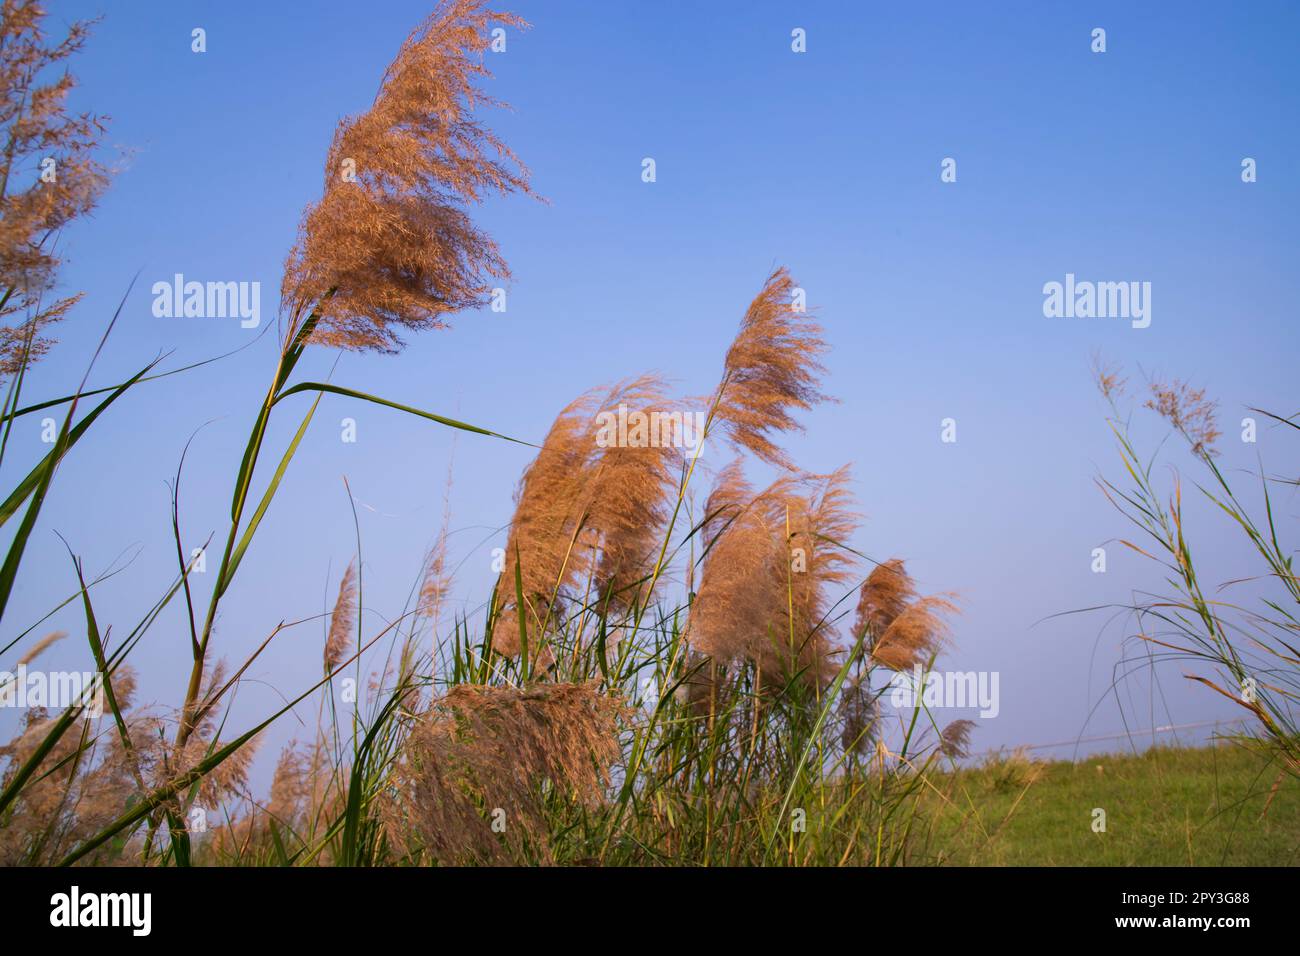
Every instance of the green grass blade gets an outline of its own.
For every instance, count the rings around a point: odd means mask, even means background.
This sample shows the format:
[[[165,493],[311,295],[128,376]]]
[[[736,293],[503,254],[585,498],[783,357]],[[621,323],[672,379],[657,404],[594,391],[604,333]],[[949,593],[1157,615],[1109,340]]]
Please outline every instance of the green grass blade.
[[[58,464],[67,452],[74,440],[70,431],[66,422],[58,439],[42,466],[38,466],[38,477],[31,491],[31,502],[15,535],[0,571],[0,618],[2,618],[13,587],[26,545],[34,528]],[[86,430],[80,426],[86,426],[101,411],[123,394],[151,367],[153,363],[121,386],[79,425],[78,438]],[[69,410],[70,417],[74,409]]]
[[[97,406],[67,433],[66,442],[56,442],[55,446],[32,470],[0,506],[0,527],[5,523],[57,465],[59,460],[81,438],[102,412],[128,389],[139,382],[148,370],[156,365],[156,360],[127,381],[122,383],[113,390],[111,395]]]
[[[530,447],[539,447],[534,444],[470,424],[452,419],[355,390],[325,383],[305,382],[294,386],[280,393],[275,399],[273,404],[293,394],[308,391],[326,392],[359,399],[401,411],[454,428],[501,439]]]
[[[305,416],[282,458],[240,541],[234,550],[226,567],[222,580],[218,582],[218,593],[223,594],[231,581],[261,521],[269,507],[291,460],[294,456],[319,404],[320,396],[318,396]]]

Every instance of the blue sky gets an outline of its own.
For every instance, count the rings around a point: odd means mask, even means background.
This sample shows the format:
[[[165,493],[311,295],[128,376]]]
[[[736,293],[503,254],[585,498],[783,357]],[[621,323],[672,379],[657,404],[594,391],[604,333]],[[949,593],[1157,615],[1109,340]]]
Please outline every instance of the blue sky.
[[[1112,543],[1106,575],[1090,573],[1091,549],[1129,531],[1092,482],[1120,468],[1087,367],[1097,348],[1130,367],[1193,380],[1222,402],[1224,465],[1294,474],[1300,455],[1284,431],[1263,426],[1256,446],[1236,439],[1245,405],[1294,412],[1300,67],[1293,53],[1300,9],[1282,4],[1001,4],[897,9],[854,3],[516,4],[533,27],[491,58],[491,92],[515,108],[486,118],[525,161],[547,203],[493,199],[478,215],[512,265],[508,312],[459,315],[452,329],[413,337],[400,357],[343,355],[334,381],[535,441],[577,392],[650,369],[665,373],[688,395],[710,391],[743,309],[776,263],[791,267],[831,342],[826,388],[841,401],[812,412],[790,450],[802,468],[823,472],[852,461],[864,522],[854,546],[875,557],[904,556],[924,589],[959,591],[964,609],[946,667],[1001,672],[1001,715],[975,730],[975,750],[1122,729],[1125,720],[1104,696],[1125,630],[1102,613],[1043,620],[1060,611],[1126,601],[1135,587],[1159,585],[1143,562]],[[27,387],[29,399],[69,392],[133,274],[141,275],[92,381],[113,383],[165,350],[173,367],[237,348],[253,336],[234,320],[154,318],[148,287],[179,272],[194,280],[260,280],[268,321],[302,206],[319,196],[323,157],[337,120],[370,104],[381,73],[428,3],[117,3],[51,0],[52,22],[104,14],[76,71],[75,105],[112,115],[111,140],[131,153],[96,216],[67,233],[64,284],[88,295]],[[128,553],[134,560],[97,593],[99,618],[127,632],[174,573],[167,484],[192,433],[181,496],[188,543],[224,534],[233,470],[275,362],[271,336],[233,358],[135,390],[96,427],[62,468],[33,540],[4,629],[29,625],[76,587],[57,529],[95,572]],[[344,475],[360,504],[368,626],[398,613],[438,527],[453,433],[392,412],[328,397],[226,602],[214,646],[236,663],[278,623],[320,613],[356,546]],[[528,449],[461,433],[454,444],[453,549],[461,570],[457,597],[474,609],[487,597],[490,560]],[[1065,277],[1152,283],[1152,322],[1044,318],[1042,285]],[[253,717],[317,678],[322,630],[315,624],[277,638],[242,691],[235,715]],[[188,662],[188,638],[176,616],[161,623],[135,658],[144,698],[172,704]],[[1237,575],[1246,554],[1224,523],[1200,507],[1191,523],[1212,581]],[[1166,667],[1157,724],[1238,716]],[[1150,726],[1149,674],[1126,685],[1131,725]],[[43,453],[37,422],[28,418],[14,460]],[[70,638],[45,663],[80,667],[85,651]],[[273,455],[294,429],[302,399],[277,422]],[[335,357],[321,350],[305,361],[304,377],[323,378]],[[266,737],[267,760],[297,727],[290,718]],[[1192,474],[1195,462],[1174,443],[1167,461]],[[940,420],[957,419],[958,442],[940,443]],[[358,442],[340,442],[341,418],[357,419]],[[1257,159],[1258,183],[1241,182],[1242,157]],[[207,30],[207,53],[190,52],[192,28]],[[957,182],[939,182],[944,157],[957,159]],[[1090,52],[1092,28],[1107,30],[1107,52]],[[793,28],[807,30],[807,53],[790,51]],[[642,158],[656,159],[657,182],[641,182]],[[1297,501],[1283,494],[1280,512],[1293,519]],[[56,621],[78,635],[77,616]]]

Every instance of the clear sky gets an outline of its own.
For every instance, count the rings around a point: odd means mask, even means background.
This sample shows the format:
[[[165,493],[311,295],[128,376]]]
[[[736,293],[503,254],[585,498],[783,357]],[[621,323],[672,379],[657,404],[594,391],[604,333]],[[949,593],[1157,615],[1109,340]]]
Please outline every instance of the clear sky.
[[[827,389],[841,401],[806,416],[807,434],[789,444],[801,467],[822,472],[852,461],[864,523],[854,546],[876,558],[903,556],[924,590],[957,590],[964,601],[947,667],[1000,672],[1001,714],[974,731],[974,750],[1120,730],[1125,720],[1105,695],[1126,629],[1103,613],[1042,620],[1061,611],[1129,600],[1132,588],[1157,585],[1146,564],[1111,541],[1107,574],[1091,573],[1091,550],[1129,531],[1092,482],[1120,468],[1087,367],[1092,352],[1201,385],[1222,402],[1224,465],[1295,474],[1299,447],[1283,430],[1262,426],[1257,446],[1237,440],[1245,405],[1295,412],[1300,125],[1300,7],[1277,3],[1133,4],[591,3],[518,2],[533,29],[510,35],[489,90],[515,108],[486,117],[529,166],[549,206],[519,198],[492,201],[479,215],[514,269],[507,313],[461,314],[451,330],[415,336],[400,357],[343,355],[333,381],[537,442],[560,408],[585,388],[653,369],[694,395],[711,390],[742,311],[775,263],[791,267],[831,342]],[[51,0],[52,24],[103,13],[86,53],[72,64],[81,81],[74,105],[112,115],[111,140],[132,153],[95,217],[67,232],[65,285],[88,295],[26,387],[31,400],[70,392],[132,275],[141,274],[91,384],[112,384],[164,350],[172,367],[231,350],[255,335],[234,320],[154,318],[149,286],[178,272],[192,279],[261,281],[265,322],[273,318],[282,266],[303,206],[319,195],[325,151],[338,118],[365,108],[403,37],[429,10],[428,2],[164,3]],[[181,494],[187,544],[225,533],[234,468],[275,363],[271,335],[232,359],[134,390],[95,427],[62,468],[34,537],[4,627],[8,638],[76,590],[60,531],[95,574],[125,556],[134,560],[96,592],[100,620],[128,632],[174,574],[167,484],[192,433]],[[399,612],[438,527],[453,432],[411,417],[328,397],[225,603],[215,649],[235,664],[278,623],[321,612],[356,546],[343,475],[360,503],[368,626]],[[460,433],[451,498],[459,601],[478,608],[528,449]],[[262,714],[318,677],[322,628],[317,624],[277,637],[240,695],[236,717]],[[1151,323],[1043,316],[1043,284],[1065,278],[1151,282]],[[173,614],[134,656],[145,700],[177,703],[189,638]],[[1155,723],[1194,722],[1239,714],[1163,667]],[[1213,582],[1237,575],[1245,552],[1223,521],[1197,505],[1191,528]],[[1149,674],[1124,685],[1130,726],[1151,726]],[[15,438],[14,474],[46,449],[31,417]],[[289,400],[269,446],[277,456],[308,400]],[[70,639],[42,663],[81,668],[85,646]],[[305,377],[323,378],[335,356],[319,350],[305,362]],[[264,761],[298,728],[290,717],[266,739]],[[1192,474],[1196,463],[1174,442],[1167,461]],[[958,442],[940,442],[940,420],[957,419]],[[357,443],[340,441],[341,418],[357,419]],[[192,28],[207,30],[207,53],[190,52]],[[1257,160],[1258,182],[1241,182],[1242,158]],[[944,157],[957,160],[957,182],[939,181]],[[1090,52],[1092,28],[1106,29],[1106,53]],[[657,182],[641,182],[642,158],[656,159]],[[791,52],[793,28],[806,29],[807,53]],[[55,622],[79,636],[82,621],[70,612]],[[1298,502],[1282,495],[1282,521],[1293,522]]]

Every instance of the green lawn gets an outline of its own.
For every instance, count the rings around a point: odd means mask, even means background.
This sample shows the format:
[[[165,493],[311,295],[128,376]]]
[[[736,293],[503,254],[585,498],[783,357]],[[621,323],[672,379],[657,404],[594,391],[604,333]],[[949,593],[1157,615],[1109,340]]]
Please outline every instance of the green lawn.
[[[1300,781],[1286,774],[1271,797],[1280,767],[1237,745],[1228,743],[1203,749],[1155,749],[1141,755],[1102,755],[1079,761],[1032,764],[1017,758],[955,773],[937,782],[945,797],[933,794],[924,801],[923,830],[929,832],[928,854],[942,863],[965,865],[1076,865],[1099,866],[1154,865],[1295,865],[1300,862]],[[1094,808],[1105,810],[1105,832],[1094,832]]]

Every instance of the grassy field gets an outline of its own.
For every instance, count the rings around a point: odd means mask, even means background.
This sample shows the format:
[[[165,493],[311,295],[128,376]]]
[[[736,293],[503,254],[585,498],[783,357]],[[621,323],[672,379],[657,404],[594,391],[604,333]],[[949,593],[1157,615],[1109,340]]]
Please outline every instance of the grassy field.
[[[1140,755],[1101,754],[1078,762],[1032,762],[1014,757],[953,774],[936,782],[945,795],[932,794],[924,803],[929,840],[939,862],[961,865],[1083,865],[1090,866],[1189,865],[1287,866],[1300,862],[1300,784],[1289,774],[1279,780],[1277,764],[1234,744],[1197,749],[1156,748]],[[1094,807],[1105,810],[1105,832],[1093,832]]]

